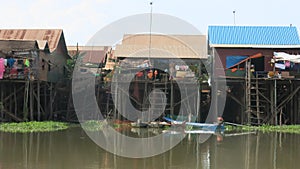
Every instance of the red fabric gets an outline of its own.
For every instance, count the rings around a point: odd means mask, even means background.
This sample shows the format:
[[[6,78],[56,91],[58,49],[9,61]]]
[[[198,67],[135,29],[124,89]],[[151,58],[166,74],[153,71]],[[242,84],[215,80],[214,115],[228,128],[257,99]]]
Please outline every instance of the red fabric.
[[[139,72],[135,75],[138,77],[142,77],[143,76],[143,72]]]

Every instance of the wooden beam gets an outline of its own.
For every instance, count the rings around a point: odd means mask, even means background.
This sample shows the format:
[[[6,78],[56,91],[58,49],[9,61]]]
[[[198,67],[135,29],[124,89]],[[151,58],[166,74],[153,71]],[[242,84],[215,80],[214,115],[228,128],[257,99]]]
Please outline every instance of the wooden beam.
[[[236,100],[236,104],[237,102],[240,106],[245,107],[245,105],[238,99],[233,95],[231,93],[227,93],[227,95],[233,99],[235,102]]]
[[[250,56],[243,60],[235,64],[230,67],[229,67],[225,69],[230,69],[240,64],[248,61],[252,59],[259,58],[263,56],[261,53],[257,53],[257,54]]]
[[[6,97],[0,100],[3,100],[3,102],[8,101],[6,100],[10,99],[10,97],[14,96],[14,93],[12,93]],[[24,89],[24,86],[23,86],[19,88],[16,92],[17,93]],[[3,87],[0,88],[3,89]]]
[[[12,113],[8,111],[4,108],[1,110],[13,119],[19,122],[23,121],[23,120],[19,118]]]
[[[44,115],[45,113],[45,111],[41,105],[41,103],[37,103],[40,104],[39,108],[40,106],[40,110]],[[37,94],[33,93],[34,96],[37,101],[38,99],[38,98]]]

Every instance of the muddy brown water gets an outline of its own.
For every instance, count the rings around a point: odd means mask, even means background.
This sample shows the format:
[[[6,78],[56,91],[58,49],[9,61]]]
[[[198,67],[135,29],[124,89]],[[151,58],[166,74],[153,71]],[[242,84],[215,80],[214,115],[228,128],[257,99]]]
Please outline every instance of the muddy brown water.
[[[107,152],[94,143],[79,126],[64,131],[44,133],[33,133],[21,134],[0,132],[0,169],[300,169],[300,135],[294,134],[272,133],[260,133],[231,136],[233,135],[225,136],[221,139],[214,135],[210,137],[205,143],[199,143],[199,135],[193,134],[188,136],[173,149],[162,154],[152,157],[140,159],[135,159],[120,157]]]

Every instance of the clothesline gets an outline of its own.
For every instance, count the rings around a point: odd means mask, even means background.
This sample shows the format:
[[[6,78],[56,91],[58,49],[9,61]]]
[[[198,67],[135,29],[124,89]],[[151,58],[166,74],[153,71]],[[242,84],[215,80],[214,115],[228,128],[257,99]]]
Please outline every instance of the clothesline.
[[[15,78],[23,76],[28,74],[29,73],[30,65],[31,64],[29,60],[30,59],[21,59],[7,58],[9,59],[0,58],[0,79],[2,79],[5,77],[9,76],[9,78]]]

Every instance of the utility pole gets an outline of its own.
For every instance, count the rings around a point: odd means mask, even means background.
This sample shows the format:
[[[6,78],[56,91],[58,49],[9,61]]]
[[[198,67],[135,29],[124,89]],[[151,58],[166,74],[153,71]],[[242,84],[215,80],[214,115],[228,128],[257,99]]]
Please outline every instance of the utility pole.
[[[236,10],[234,10],[233,13],[234,26],[236,26]]]

